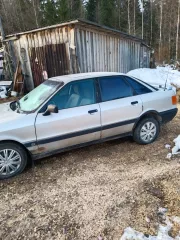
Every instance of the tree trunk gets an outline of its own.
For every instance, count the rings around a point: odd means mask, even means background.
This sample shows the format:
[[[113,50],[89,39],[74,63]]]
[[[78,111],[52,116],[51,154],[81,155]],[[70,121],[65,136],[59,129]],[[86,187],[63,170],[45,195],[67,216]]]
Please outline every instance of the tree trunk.
[[[118,27],[120,30],[121,26],[121,0],[119,0],[118,3]]]
[[[180,18],[180,0],[177,2],[179,2],[178,5],[178,12],[177,27],[176,42],[176,62],[178,59],[178,53],[179,39],[179,32]]]
[[[131,29],[130,18],[130,0],[128,0],[128,33],[130,34],[131,33]]]
[[[17,7],[15,8],[14,9],[16,13],[16,16],[20,31],[25,31],[26,30],[25,21],[23,17],[22,11],[21,4],[19,1],[19,0],[17,2]],[[18,8],[19,11],[17,11]]]
[[[168,55],[169,53],[169,57],[168,58],[170,62],[171,58],[171,41],[172,27],[172,4],[171,7],[170,11],[169,24],[169,34],[168,39],[169,47],[168,51],[169,49]]]
[[[32,0],[33,8],[35,17],[36,27],[39,28],[39,26],[37,14],[37,6],[35,6],[35,2],[34,1],[36,0]]]
[[[152,46],[152,42],[153,36],[152,38],[153,34],[153,5],[152,0],[150,0],[151,10],[151,33],[150,42],[150,46]]]
[[[142,39],[144,39],[144,1],[142,0]]]
[[[161,59],[161,52],[162,38],[162,21],[163,7],[163,1],[161,0],[160,7],[160,22],[159,27],[160,25],[160,31],[159,46],[159,62]]]
[[[134,26],[133,24],[134,30],[134,35],[136,35],[136,0],[134,0]]]

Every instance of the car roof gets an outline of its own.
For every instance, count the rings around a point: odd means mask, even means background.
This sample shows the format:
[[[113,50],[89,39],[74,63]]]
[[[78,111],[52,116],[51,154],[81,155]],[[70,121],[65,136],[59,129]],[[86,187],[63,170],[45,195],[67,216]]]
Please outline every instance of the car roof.
[[[66,75],[60,76],[49,78],[49,80],[61,82],[67,83],[73,81],[86,79],[93,78],[101,77],[112,76],[124,75],[126,74],[115,72],[91,72],[87,73],[82,73]]]

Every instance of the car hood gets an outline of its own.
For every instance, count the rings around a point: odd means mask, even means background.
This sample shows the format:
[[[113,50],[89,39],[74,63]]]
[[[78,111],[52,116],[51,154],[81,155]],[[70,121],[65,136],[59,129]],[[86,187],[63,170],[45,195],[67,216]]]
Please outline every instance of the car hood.
[[[12,121],[14,120],[22,117],[22,114],[20,114],[12,110],[9,105],[11,103],[2,103],[4,104],[0,104],[0,124],[3,123],[7,122]]]

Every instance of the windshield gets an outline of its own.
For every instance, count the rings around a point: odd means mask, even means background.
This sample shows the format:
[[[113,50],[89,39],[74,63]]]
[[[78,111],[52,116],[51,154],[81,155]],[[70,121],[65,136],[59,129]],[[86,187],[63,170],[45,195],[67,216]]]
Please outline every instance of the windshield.
[[[63,83],[49,80],[47,80],[22,98],[18,101],[19,110],[25,112],[31,112],[35,110],[43,104],[43,102],[47,100]]]

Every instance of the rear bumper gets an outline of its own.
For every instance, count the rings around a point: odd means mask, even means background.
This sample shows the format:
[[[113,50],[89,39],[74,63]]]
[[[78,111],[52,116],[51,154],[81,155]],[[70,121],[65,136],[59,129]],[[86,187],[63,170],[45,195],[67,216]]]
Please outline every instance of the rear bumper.
[[[176,108],[166,111],[160,113],[160,115],[162,118],[162,122],[163,124],[168,122],[172,120],[176,115],[178,111],[178,110],[179,109]]]

